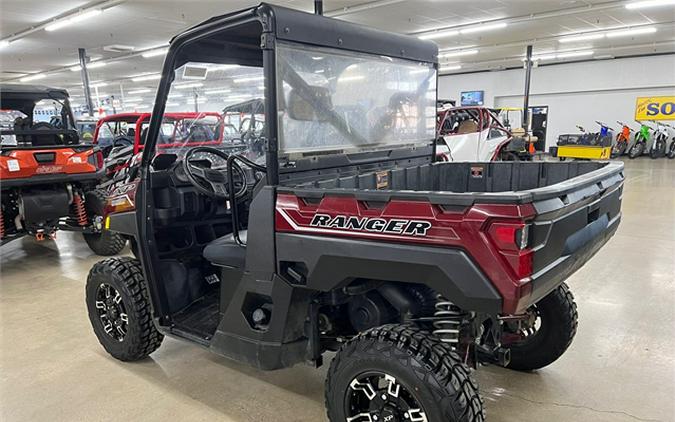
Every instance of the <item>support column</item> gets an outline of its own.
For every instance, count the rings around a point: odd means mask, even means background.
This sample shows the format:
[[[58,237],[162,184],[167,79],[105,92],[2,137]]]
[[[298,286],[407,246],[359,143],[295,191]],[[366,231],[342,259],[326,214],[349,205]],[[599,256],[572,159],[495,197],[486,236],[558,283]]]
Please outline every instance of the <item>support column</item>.
[[[522,119],[522,128],[528,133],[529,119],[529,105],[530,87],[532,64],[532,53],[533,49],[532,45],[528,45],[526,53],[526,69],[525,82],[524,101]]]
[[[80,65],[81,71],[81,75],[83,86],[85,99],[87,108],[90,116],[94,118],[94,109],[91,98],[91,93],[89,83],[89,77],[86,65],[87,59],[86,54],[86,50],[83,48],[79,48],[78,51]]]

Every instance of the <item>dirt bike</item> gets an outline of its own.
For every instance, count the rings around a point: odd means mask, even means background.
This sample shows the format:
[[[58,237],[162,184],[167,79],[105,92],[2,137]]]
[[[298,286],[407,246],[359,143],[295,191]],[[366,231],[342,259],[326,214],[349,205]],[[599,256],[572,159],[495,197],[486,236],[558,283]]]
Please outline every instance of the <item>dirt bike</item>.
[[[640,124],[640,128],[635,137],[635,141],[629,151],[629,158],[633,159],[642,155],[644,152],[651,136],[650,132],[653,128],[639,121],[635,121]]]
[[[602,122],[596,120],[596,122],[600,127],[600,131],[594,135],[591,141],[591,145],[611,146],[613,135],[613,129]]]
[[[667,158],[671,159],[675,159],[675,137],[674,135],[669,146],[666,154]],[[675,129],[672,125],[668,124],[664,124],[662,125],[666,126],[671,129]]]
[[[629,144],[630,144],[630,139],[631,133],[634,130],[625,123],[618,121],[616,122],[623,127],[616,137],[616,142],[612,149],[611,156],[613,158],[621,156],[625,154]]]
[[[668,126],[660,122],[656,121],[651,121],[657,125],[655,132],[654,141],[650,149],[650,158],[655,159],[660,158],[666,156],[667,152],[666,151],[667,143],[669,137],[669,133]]]

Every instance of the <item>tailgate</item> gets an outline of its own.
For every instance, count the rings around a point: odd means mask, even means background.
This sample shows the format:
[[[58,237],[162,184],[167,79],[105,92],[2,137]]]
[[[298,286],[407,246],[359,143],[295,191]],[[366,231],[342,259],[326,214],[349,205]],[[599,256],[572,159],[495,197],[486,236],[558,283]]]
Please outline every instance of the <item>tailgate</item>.
[[[536,302],[555,288],[593,256],[609,239],[615,232],[620,221],[623,180],[623,163],[613,161],[605,167],[547,188],[536,190],[533,202],[537,215],[532,225],[530,243],[534,249],[531,304]]]

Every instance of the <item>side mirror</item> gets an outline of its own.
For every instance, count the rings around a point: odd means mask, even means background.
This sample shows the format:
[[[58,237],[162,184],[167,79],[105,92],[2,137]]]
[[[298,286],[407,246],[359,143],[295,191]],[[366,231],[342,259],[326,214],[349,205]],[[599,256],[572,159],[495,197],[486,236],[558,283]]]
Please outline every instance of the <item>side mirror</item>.
[[[288,102],[288,111],[290,119],[301,121],[327,121],[326,111],[333,111],[333,106],[329,89],[322,87],[312,87],[303,88],[301,93],[294,89],[290,91]]]

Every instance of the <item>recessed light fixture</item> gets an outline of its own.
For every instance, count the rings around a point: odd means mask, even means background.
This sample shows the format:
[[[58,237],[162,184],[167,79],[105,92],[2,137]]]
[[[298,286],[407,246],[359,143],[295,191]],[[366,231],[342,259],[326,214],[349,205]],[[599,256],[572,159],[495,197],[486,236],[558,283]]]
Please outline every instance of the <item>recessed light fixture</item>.
[[[165,48],[161,48],[153,50],[148,51],[144,53],[142,53],[142,57],[145,58],[150,58],[158,56],[165,55],[168,51],[168,47],[163,47]]]
[[[606,34],[600,33],[594,33],[592,34],[583,34],[572,36],[568,36],[558,39],[558,42],[563,43],[567,43],[585,41],[600,39],[604,38]]]
[[[620,37],[640,35],[649,34],[657,32],[657,29],[654,27],[645,27],[639,28],[629,29],[609,32],[605,35],[609,38],[615,38]]]
[[[488,24],[483,24],[476,26],[466,28],[459,30],[460,34],[468,34],[480,32],[490,31],[505,28],[508,24],[503,22],[502,23]]]
[[[135,77],[130,78],[134,82],[141,82],[145,81],[156,80],[161,78],[161,74],[150,74],[148,75],[143,75]]]
[[[37,73],[39,74],[34,74],[24,77],[20,79],[20,82],[28,82],[30,81],[42,79],[46,77],[46,75],[41,73]]]
[[[629,3],[625,5],[626,9],[632,10],[635,9],[647,8],[665,6],[670,6],[675,5],[675,0],[647,0],[643,1],[640,1]]]
[[[467,50],[458,50],[443,52],[439,52],[439,57],[445,58],[452,57],[457,57],[477,54],[480,51],[477,49],[469,49]]]
[[[44,29],[47,31],[54,31],[68,26],[72,24],[98,15],[102,13],[102,9],[94,9],[88,11],[71,16],[54,22],[48,25]]]
[[[430,40],[434,39],[450,37],[459,35],[460,32],[457,30],[441,30],[434,32],[430,33],[421,35],[417,38],[424,40]]]

